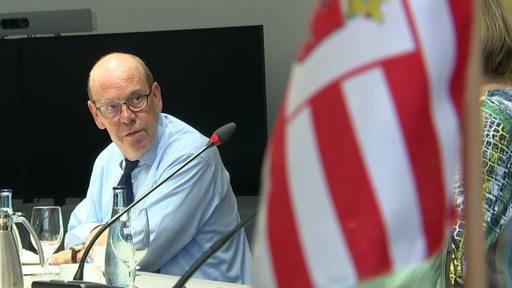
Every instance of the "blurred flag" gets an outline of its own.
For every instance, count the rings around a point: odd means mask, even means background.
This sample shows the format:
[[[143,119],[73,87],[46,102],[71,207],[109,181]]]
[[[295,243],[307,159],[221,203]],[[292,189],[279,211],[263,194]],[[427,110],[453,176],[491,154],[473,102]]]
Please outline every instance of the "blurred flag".
[[[318,1],[310,26],[310,33],[291,70],[288,89],[272,132],[263,168],[262,212],[259,218],[255,245],[253,279],[254,287],[344,287],[353,286],[365,280],[418,264],[439,252],[444,243],[453,214],[451,193],[460,136],[462,105],[471,36],[472,2],[460,0],[325,1]]]

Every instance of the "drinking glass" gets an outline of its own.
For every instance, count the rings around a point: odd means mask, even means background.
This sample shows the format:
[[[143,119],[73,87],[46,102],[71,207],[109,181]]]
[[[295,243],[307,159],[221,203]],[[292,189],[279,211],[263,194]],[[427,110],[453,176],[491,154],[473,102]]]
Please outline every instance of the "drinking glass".
[[[112,235],[110,240],[115,254],[122,263],[128,267],[130,275],[128,283],[128,287],[136,287],[135,285],[136,271],[137,265],[146,254],[150,240],[149,221],[146,207],[139,209],[133,209],[129,211],[119,219],[120,225],[116,226],[117,230]]]
[[[44,259],[44,270],[43,274],[45,275],[49,274],[49,265],[48,261],[51,254],[53,254],[60,244],[63,238],[63,223],[61,209],[57,206],[37,206],[32,209],[31,224],[41,244],[43,251],[38,251],[39,253],[43,253]],[[31,238],[33,246],[37,247],[38,246],[34,243],[35,239]]]

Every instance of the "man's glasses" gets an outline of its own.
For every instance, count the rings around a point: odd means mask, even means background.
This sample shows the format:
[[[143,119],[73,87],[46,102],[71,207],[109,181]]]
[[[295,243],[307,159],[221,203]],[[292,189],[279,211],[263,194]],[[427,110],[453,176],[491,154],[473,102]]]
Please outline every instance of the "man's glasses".
[[[152,85],[148,94],[135,96],[129,98],[124,102],[111,102],[101,106],[97,106],[96,108],[104,118],[111,118],[116,117],[120,114],[122,110],[122,106],[125,105],[133,112],[137,112],[145,109],[148,105],[148,99],[152,92],[153,85]]]

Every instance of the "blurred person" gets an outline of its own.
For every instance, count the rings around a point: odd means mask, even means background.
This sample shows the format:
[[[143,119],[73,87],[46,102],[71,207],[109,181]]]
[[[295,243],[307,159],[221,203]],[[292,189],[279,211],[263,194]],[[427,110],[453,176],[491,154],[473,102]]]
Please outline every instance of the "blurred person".
[[[507,77],[512,69],[512,30],[509,18],[506,16],[500,0],[482,0],[482,35],[482,56],[483,82],[480,87],[480,101],[482,120],[482,158],[484,209],[484,219],[483,224],[485,231],[484,243],[486,248],[488,287],[512,287],[512,220],[512,128],[512,81]],[[464,285],[465,267],[464,244],[464,224],[463,220],[464,206],[464,185],[462,177],[462,168],[460,168],[455,188],[455,197],[457,208],[461,217],[455,226],[453,236],[449,245],[448,264],[449,282],[454,288]]]

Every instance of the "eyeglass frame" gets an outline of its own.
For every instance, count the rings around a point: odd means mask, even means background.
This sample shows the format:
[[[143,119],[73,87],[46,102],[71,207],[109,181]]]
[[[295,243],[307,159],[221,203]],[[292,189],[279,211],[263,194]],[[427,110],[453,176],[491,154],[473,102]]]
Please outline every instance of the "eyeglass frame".
[[[95,109],[105,118],[114,118],[119,116],[122,112],[122,106],[125,105],[130,111],[134,112],[138,112],[143,110],[148,107],[149,103],[149,97],[153,92],[153,87],[155,82],[153,82],[153,83],[150,87],[150,92],[144,95],[138,95],[129,97],[123,102],[121,102],[113,101],[100,106],[95,106]],[[112,116],[105,116],[102,111],[101,108],[113,104],[117,104],[121,108],[117,111],[119,111],[116,115]],[[147,99],[145,105],[139,108],[135,108],[128,103],[130,101],[134,99],[135,98]],[[92,99],[92,103],[96,105],[96,101]]]

